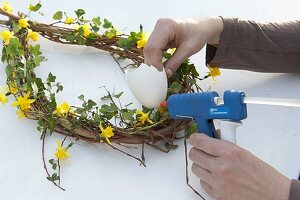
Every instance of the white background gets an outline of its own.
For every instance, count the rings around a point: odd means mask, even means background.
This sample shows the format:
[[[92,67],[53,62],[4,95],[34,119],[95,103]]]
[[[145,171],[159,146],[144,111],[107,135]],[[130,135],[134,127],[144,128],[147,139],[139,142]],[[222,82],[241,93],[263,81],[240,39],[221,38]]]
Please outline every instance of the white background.
[[[24,200],[69,199],[87,199],[91,198],[115,200],[120,199],[169,199],[178,200],[199,198],[185,185],[184,157],[183,140],[177,141],[179,148],[167,154],[146,147],[146,168],[139,166],[137,162],[115,151],[104,145],[95,145],[78,142],[70,149],[71,157],[67,162],[62,163],[62,186],[67,189],[64,193],[46,180],[41,158],[41,148],[40,133],[36,131],[36,123],[28,120],[17,120],[15,113],[16,109],[8,105],[0,110],[0,155],[1,159],[0,170],[0,199]],[[260,0],[244,1],[231,0],[223,1],[211,1],[189,0],[182,1],[166,0],[139,1],[135,0],[119,1],[82,1],[78,0],[68,1],[51,0],[43,2],[44,17],[33,15],[34,19],[50,23],[54,11],[62,10],[74,16],[73,11],[78,8],[86,9],[88,17],[98,16],[110,19],[117,27],[125,32],[139,29],[139,24],[143,24],[145,31],[151,32],[157,19],[161,17],[175,17],[213,15],[230,16],[263,21],[280,21],[299,18],[299,1]],[[106,85],[109,90],[118,92],[125,91],[123,102],[134,102],[137,108],[139,106],[128,90],[122,73],[111,58],[92,48],[59,45],[40,38],[43,53],[49,60],[36,71],[39,76],[45,77],[50,71],[57,75],[57,79],[63,83],[65,89],[59,97],[59,101],[67,101],[71,104],[78,105],[77,95],[84,94],[100,103],[100,97],[105,93],[99,86]],[[286,108],[271,106],[258,106],[249,105],[248,110],[249,117],[244,121],[244,126],[239,128],[237,141],[239,145],[249,150],[257,156],[273,166],[285,175],[291,178],[297,178],[300,167],[300,135],[299,130],[300,108]],[[227,89],[233,89],[244,90],[248,96],[259,96],[285,98],[300,98],[300,76],[289,74],[265,74],[241,71],[222,70],[222,75],[214,86],[211,80],[199,84],[206,90],[212,85],[212,89],[221,93]],[[46,151],[47,161],[55,151],[55,141],[63,138],[55,133],[52,137],[48,137],[46,143]],[[204,50],[192,58],[203,76],[208,72],[204,66]],[[38,2],[12,0],[11,3],[16,10],[26,11],[29,4]],[[4,86],[5,78],[3,66],[0,70],[0,85]],[[197,180],[192,176],[192,182],[196,189],[201,190]],[[130,152],[139,155],[139,151],[130,150]]]

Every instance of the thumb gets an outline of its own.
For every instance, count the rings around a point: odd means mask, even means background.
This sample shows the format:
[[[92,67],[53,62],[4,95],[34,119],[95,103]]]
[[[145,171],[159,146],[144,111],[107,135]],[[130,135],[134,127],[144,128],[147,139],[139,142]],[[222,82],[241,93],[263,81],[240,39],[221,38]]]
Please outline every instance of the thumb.
[[[189,49],[182,46],[178,47],[180,48],[177,48],[173,55],[166,61],[165,68],[166,72],[168,77],[171,77],[172,75],[184,61],[186,59],[190,56]]]

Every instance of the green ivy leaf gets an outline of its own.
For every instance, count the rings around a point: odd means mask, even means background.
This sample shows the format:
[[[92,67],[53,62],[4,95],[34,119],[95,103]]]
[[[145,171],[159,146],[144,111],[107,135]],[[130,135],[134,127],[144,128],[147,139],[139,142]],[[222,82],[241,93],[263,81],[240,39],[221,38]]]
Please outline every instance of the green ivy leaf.
[[[52,164],[52,169],[55,170],[57,169],[57,164],[55,163]]]
[[[112,23],[106,19],[104,19],[104,23],[102,27],[106,29],[111,28],[112,27]]]
[[[91,25],[92,29],[94,32],[97,32],[101,29],[97,26],[95,26]]]
[[[110,99],[110,95],[109,94],[102,97],[101,96],[101,100],[106,100]]]
[[[130,37],[129,35],[128,40],[134,42],[132,43],[136,43],[139,39],[140,41],[141,35],[142,34],[134,32],[130,32]]]
[[[121,92],[117,94],[112,95],[116,98],[120,98],[123,93],[124,92]]]
[[[195,121],[192,121],[188,123],[186,129],[186,135],[187,133],[186,137],[189,138],[189,136],[193,133],[197,132],[198,131],[197,124]]]
[[[57,86],[57,87],[56,93],[60,93],[58,92],[63,91],[63,86],[62,85],[58,83]]]
[[[19,24],[14,21],[13,20],[12,28],[13,32],[17,33],[18,31],[19,33],[20,28]]]
[[[8,64],[5,69],[5,71],[8,77],[11,76],[12,72],[13,72],[13,68],[12,65]]]
[[[67,41],[73,42],[75,38],[74,37],[73,33],[67,33],[66,38]]]
[[[47,79],[47,82],[51,83],[52,81],[52,83],[56,81],[56,76],[55,76],[50,72]]]
[[[49,127],[50,135],[53,133],[55,128],[56,128],[57,124],[57,120],[53,118],[51,118],[49,123]]]
[[[55,181],[51,178],[53,177],[48,176],[47,179],[48,180],[52,182],[53,182]]]
[[[104,117],[108,119],[108,120],[117,115],[118,114],[118,110],[117,106],[112,103],[109,105],[105,105],[107,104],[102,105],[100,109],[99,110],[103,116]]]
[[[18,38],[12,38],[11,37],[10,42],[6,47],[6,51],[8,55],[15,56],[19,56],[24,54],[24,52],[21,47],[21,44]]]
[[[169,89],[169,92],[174,93],[179,93],[183,88],[181,84],[180,84],[176,81],[174,81],[171,85]]]
[[[101,24],[100,17],[95,17],[97,18],[93,18],[92,21],[95,25],[100,26],[101,26],[102,22]]]
[[[192,84],[196,84],[196,80],[191,78],[187,77],[185,81],[188,83]]]
[[[122,114],[122,118],[125,120],[133,121],[135,119],[133,117],[136,112],[136,109],[131,110],[125,109],[124,108],[121,112]]]
[[[41,2],[40,2],[35,5],[30,4],[29,6],[29,10],[35,12],[39,10],[42,6]]]
[[[63,15],[62,11],[58,11],[53,15],[53,19],[56,20],[61,20],[62,19],[62,15]]]
[[[134,44],[134,42],[129,40],[130,39],[124,38],[120,38],[118,41],[118,46],[124,49],[130,49]]]
[[[92,109],[93,107],[97,105],[98,104],[93,101],[94,100],[89,99],[87,103],[86,108],[88,110]]]
[[[172,55],[166,51],[163,51],[163,56],[165,59],[169,59]]]
[[[40,50],[40,45],[38,44],[33,46],[31,45],[29,46],[29,50],[34,56],[38,56],[42,54],[42,52]]]
[[[81,17],[85,14],[85,11],[82,9],[78,9],[74,11],[79,19]]]
[[[84,95],[81,95],[77,97],[79,100],[84,101]]]
[[[35,66],[39,66],[41,62],[48,60],[43,56],[38,56],[34,58],[34,60]]]

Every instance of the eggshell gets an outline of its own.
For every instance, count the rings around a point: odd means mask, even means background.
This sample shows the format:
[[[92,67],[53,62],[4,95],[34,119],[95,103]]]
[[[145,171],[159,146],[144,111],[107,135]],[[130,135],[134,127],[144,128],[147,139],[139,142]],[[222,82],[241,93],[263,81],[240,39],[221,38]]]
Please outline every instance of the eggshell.
[[[140,103],[148,108],[156,108],[160,107],[160,103],[166,99],[168,86],[167,83],[167,78],[165,70],[159,72],[155,67],[146,65],[147,64],[142,64],[137,68],[128,70],[125,75],[126,81],[132,93]]]

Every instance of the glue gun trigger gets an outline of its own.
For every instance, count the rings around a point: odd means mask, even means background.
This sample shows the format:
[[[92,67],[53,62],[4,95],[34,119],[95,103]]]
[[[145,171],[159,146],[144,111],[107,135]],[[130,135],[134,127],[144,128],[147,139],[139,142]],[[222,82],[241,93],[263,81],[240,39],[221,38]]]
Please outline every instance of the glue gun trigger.
[[[243,124],[241,123],[243,122],[237,121],[239,122],[227,120],[214,120],[214,124],[216,128],[216,130],[217,138],[220,139],[234,143],[236,143],[236,129]]]

